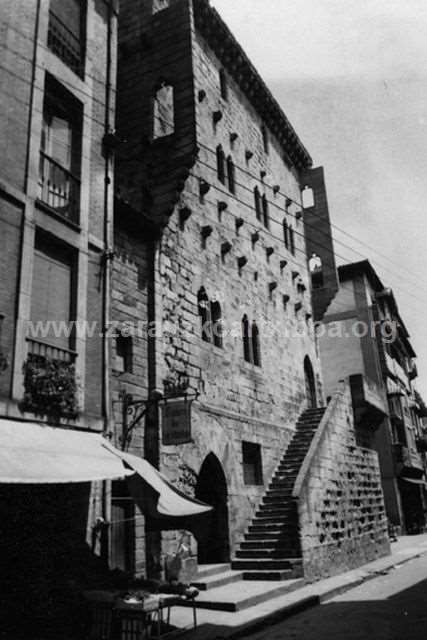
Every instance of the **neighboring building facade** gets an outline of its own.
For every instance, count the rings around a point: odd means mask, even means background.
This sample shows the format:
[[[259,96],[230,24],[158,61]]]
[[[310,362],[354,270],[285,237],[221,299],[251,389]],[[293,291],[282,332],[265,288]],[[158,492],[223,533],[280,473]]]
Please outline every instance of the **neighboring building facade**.
[[[385,288],[368,261],[364,261],[338,267],[340,288],[332,303],[328,307],[319,330],[319,350],[324,374],[325,394],[331,396],[339,380],[351,375],[356,394],[363,393],[358,382],[358,375],[363,374],[369,382],[369,388],[364,391],[371,399],[373,410],[377,410],[379,421],[383,410],[385,415],[378,430],[370,439],[379,455],[387,515],[391,523],[408,532],[420,531],[425,525],[425,503],[424,499],[425,467],[420,451],[420,416],[422,408],[414,390],[413,381],[417,375],[414,352],[409,339],[409,335],[400,314],[392,291]]]
[[[35,421],[71,429],[102,431],[106,424],[104,371],[107,364],[102,334],[105,319],[106,277],[113,198],[111,155],[102,141],[114,119],[117,37],[117,14],[113,2],[72,0],[4,1],[0,7],[2,60],[1,70],[2,104],[0,119],[3,159],[0,175],[0,340],[1,362],[0,387],[0,429],[3,418],[15,421],[17,433],[24,422]],[[99,541],[91,540],[97,516],[109,517],[102,483],[93,486],[77,484],[32,487],[1,485],[3,593],[11,593],[12,603],[2,599],[9,612],[17,602],[21,621],[27,615],[32,626],[53,614],[49,593],[54,584],[59,591],[69,574],[89,571],[89,562],[84,554],[86,540],[100,553]],[[20,588],[24,590],[28,606],[21,608]],[[92,335],[86,334],[84,323],[94,323]],[[71,327],[72,322],[81,323],[81,331]]]
[[[306,408],[323,405],[323,393],[315,342],[306,244],[316,232],[304,225],[300,193],[307,187],[322,205],[322,229],[330,229],[322,170],[311,168],[311,159],[282,111],[216,11],[204,0],[145,1],[135,11],[134,2],[122,2],[119,35],[118,113],[117,130],[123,142],[116,155],[117,195],[115,225],[117,288],[114,292],[118,320],[156,322],[156,335],[145,333],[127,341],[127,353],[135,353],[135,366],[142,372],[144,352],[148,361],[147,379],[136,378],[131,369],[116,372],[113,386],[117,405],[116,428],[119,435],[123,430],[120,399],[126,391],[142,399],[188,394],[193,399],[190,434],[187,421],[178,419],[180,430],[173,432],[164,400],[149,403],[150,408],[133,430],[128,446],[138,450],[178,485],[216,507],[207,531],[197,534],[199,563],[228,562],[236,553],[274,472],[294,434],[298,419]],[[160,572],[165,554],[176,549],[178,532],[162,533],[148,522],[145,527],[148,573]],[[384,525],[380,509],[373,518],[372,543],[350,540],[354,546],[365,544],[366,555],[386,552]],[[330,259],[325,272],[325,293],[317,315],[337,290],[335,263]],[[143,548],[144,528],[138,530],[133,548]],[[334,544],[339,537],[320,536],[320,544]],[[123,340],[116,344],[121,369]],[[377,463],[374,454],[369,464],[374,478]],[[131,277],[132,286],[121,285]],[[140,318],[146,301],[146,316]],[[362,561],[354,552],[354,563]]]

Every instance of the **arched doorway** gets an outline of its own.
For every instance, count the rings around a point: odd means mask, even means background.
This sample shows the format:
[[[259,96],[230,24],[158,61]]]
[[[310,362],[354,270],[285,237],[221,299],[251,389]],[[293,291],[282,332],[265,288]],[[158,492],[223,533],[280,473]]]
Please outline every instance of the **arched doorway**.
[[[213,506],[213,511],[208,514],[198,536],[198,560],[200,564],[211,564],[229,562],[230,556],[228,514],[227,500],[228,496],[226,480],[223,469],[218,459],[214,454],[210,453],[205,459],[200,469],[194,497]]]
[[[316,390],[315,379],[313,370],[311,362],[307,355],[304,360],[304,366],[305,386],[308,408],[315,408],[317,405]]]

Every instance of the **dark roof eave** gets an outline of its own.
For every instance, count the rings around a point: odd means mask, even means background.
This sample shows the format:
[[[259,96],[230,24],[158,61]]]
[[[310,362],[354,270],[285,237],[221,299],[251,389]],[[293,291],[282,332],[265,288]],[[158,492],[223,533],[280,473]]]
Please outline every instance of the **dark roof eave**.
[[[208,0],[193,0],[196,26],[206,38],[218,57],[231,74],[252,103],[257,102],[254,106],[266,124],[278,140],[292,161],[298,169],[306,169],[311,167],[313,162],[311,157],[299,138],[291,124],[278,103],[236,39],[218,13],[210,4]],[[256,85],[256,91],[253,90]]]

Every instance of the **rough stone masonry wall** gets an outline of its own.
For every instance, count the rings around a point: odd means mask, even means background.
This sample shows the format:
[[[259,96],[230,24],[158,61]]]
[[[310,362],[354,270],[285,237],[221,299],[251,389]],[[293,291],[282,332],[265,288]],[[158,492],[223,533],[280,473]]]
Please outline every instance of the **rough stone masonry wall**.
[[[199,156],[162,238],[159,250],[158,295],[157,308],[165,327],[174,330],[159,340],[158,379],[178,379],[180,374],[188,375],[191,388],[202,392],[192,414],[192,444],[161,447],[161,469],[168,477],[182,486],[187,468],[195,480],[205,458],[212,451],[222,465],[227,482],[231,550],[239,542],[292,435],[297,418],[305,406],[304,357],[308,354],[319,377],[319,365],[315,350],[302,222],[295,219],[295,205],[286,215],[284,192],[299,200],[298,175],[284,163],[279,146],[271,135],[268,155],[264,150],[261,132],[262,120],[234,82],[228,77],[228,101],[221,100],[219,80],[220,62],[199,35],[193,44]],[[203,286],[211,300],[220,301],[225,333],[223,348],[202,342],[196,292]],[[261,368],[244,361],[240,321],[246,312],[250,320],[267,326],[261,333]],[[242,440],[260,444],[262,453],[263,486],[245,485],[243,477]],[[225,153],[232,155],[236,168],[236,193],[234,197],[216,176],[214,149],[221,143]],[[255,215],[253,190],[256,185],[270,202],[270,230],[266,229]],[[282,222],[284,218],[294,225],[297,251],[295,257],[284,246]],[[202,202],[199,198],[199,176],[212,186]],[[176,535],[164,534],[164,550],[174,549]],[[183,226],[179,223],[180,210],[185,206],[193,212]],[[219,125],[213,126],[212,113],[219,108],[225,114]],[[230,252],[221,259],[221,244],[230,242]],[[202,228],[212,226],[212,234],[203,243]],[[218,216],[218,201],[225,201],[229,208]],[[249,165],[245,164],[246,149],[254,153]],[[274,195],[273,184],[280,184],[284,193]],[[247,264],[239,270],[238,257],[247,257]],[[253,246],[251,237],[258,230],[261,239]],[[198,91],[205,91],[206,98],[199,104]],[[305,284],[305,293],[298,292],[297,283]],[[269,283],[277,283],[277,288],[270,292]],[[243,226],[236,227],[237,218],[242,218]],[[266,251],[270,247],[275,250],[269,258]],[[264,184],[260,179],[261,171],[265,171]],[[238,136],[233,143],[230,137],[234,132]]]
[[[390,552],[378,457],[375,451],[356,446],[350,389],[347,382],[341,384],[325,415],[327,423],[323,433],[321,424],[318,436],[320,440],[312,458],[309,452],[305,465],[309,464],[298,499],[304,569],[305,576],[310,579],[338,573],[355,568]]]

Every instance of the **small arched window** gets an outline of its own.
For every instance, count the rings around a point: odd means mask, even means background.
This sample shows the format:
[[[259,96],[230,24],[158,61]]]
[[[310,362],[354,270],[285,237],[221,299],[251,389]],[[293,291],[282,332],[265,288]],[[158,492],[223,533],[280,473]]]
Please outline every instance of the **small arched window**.
[[[295,243],[294,230],[290,224],[289,229],[289,247],[292,254],[293,255],[295,255]]]
[[[211,322],[212,326],[213,342],[217,347],[221,348],[223,347],[222,326],[222,315],[220,303],[217,301],[211,302]]]
[[[174,104],[174,87],[163,80],[156,90],[154,99],[153,118],[153,139],[164,137],[173,134],[175,129]]]
[[[286,219],[284,219],[283,222],[283,234],[285,247],[288,251],[289,249],[289,228]]]
[[[263,143],[264,152],[268,154],[269,152],[269,140],[267,128],[264,124],[261,128],[262,137]]]
[[[269,206],[267,198],[265,194],[262,197],[262,205],[263,223],[266,228],[269,228]]]
[[[230,155],[227,159],[227,165],[228,185],[229,191],[233,194],[235,194],[235,166],[231,156]]]
[[[219,181],[223,184],[225,184],[225,155],[223,149],[221,145],[219,145],[216,150],[217,164],[217,176]]]
[[[247,315],[244,315],[242,319],[242,333],[243,347],[244,361],[251,363],[252,361],[252,353],[250,331],[250,326],[249,321]]]
[[[257,220],[261,220],[262,218],[262,208],[260,191],[259,191],[258,187],[255,187],[254,192],[254,200],[256,216]]]
[[[225,72],[224,69],[221,69],[219,74],[220,82],[220,87],[221,97],[225,100],[229,99],[228,98],[228,90],[227,77]]]
[[[261,366],[260,342],[259,330],[255,321],[252,325],[252,344],[253,364],[256,366]]]
[[[209,299],[203,286],[198,293],[198,311],[201,323],[201,333],[203,341],[211,343],[213,341],[211,321],[210,304]]]

